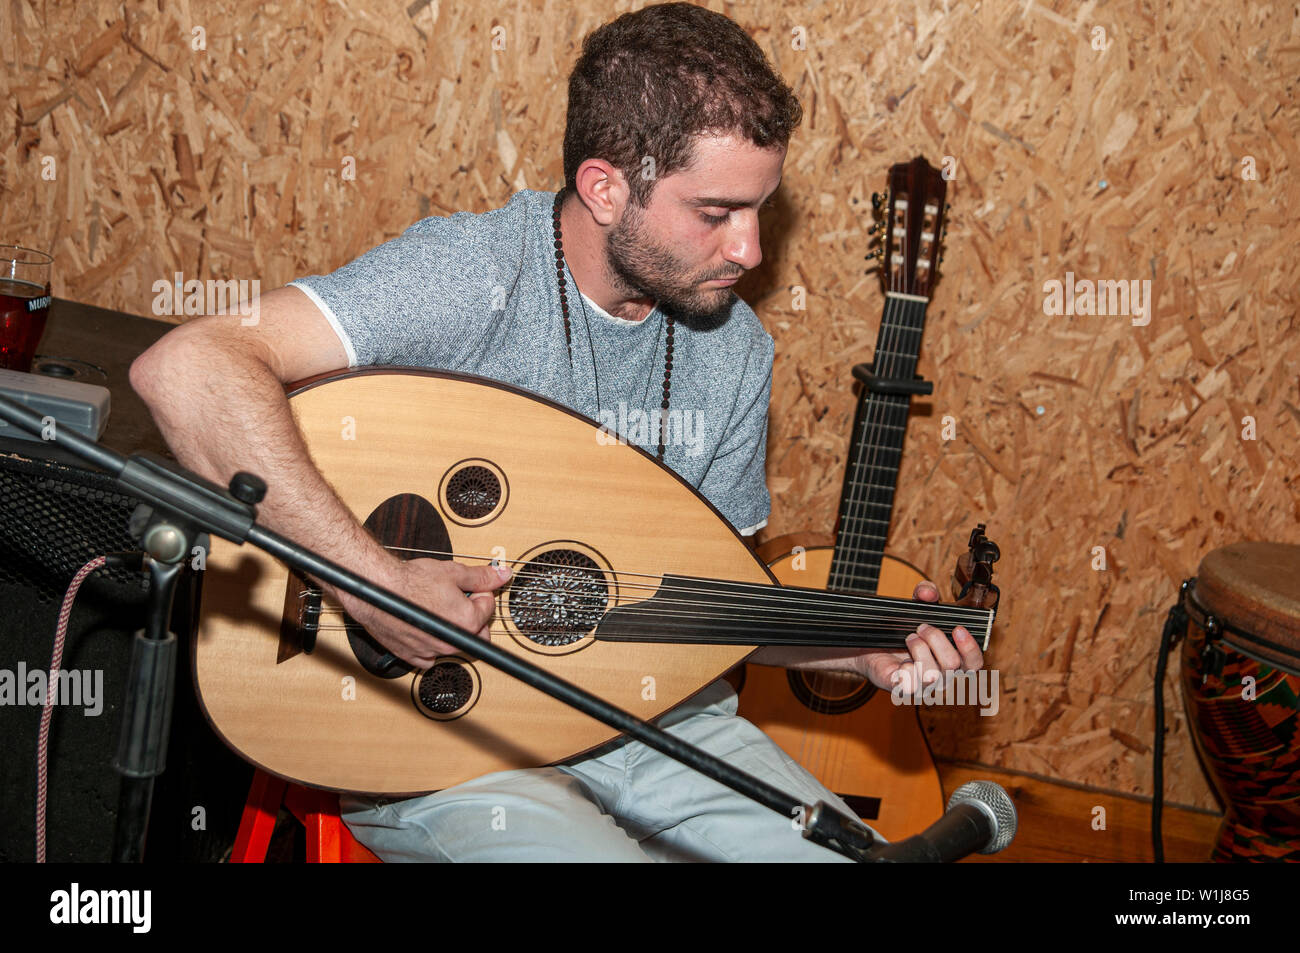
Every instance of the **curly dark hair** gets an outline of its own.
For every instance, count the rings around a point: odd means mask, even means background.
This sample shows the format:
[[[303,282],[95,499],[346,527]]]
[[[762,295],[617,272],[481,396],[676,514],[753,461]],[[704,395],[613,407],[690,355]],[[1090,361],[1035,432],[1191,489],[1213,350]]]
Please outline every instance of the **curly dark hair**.
[[[789,86],[774,72],[757,43],[729,18],[690,3],[658,4],[624,15],[588,34],[569,80],[567,117],[563,149],[565,184],[573,192],[579,165],[589,158],[603,158],[625,175],[634,202],[643,207],[648,203],[657,180],[691,164],[697,137],[707,134],[742,136],[761,149],[787,146],[792,131],[802,120],[802,107]],[[654,159],[654,176],[643,175],[643,156]]]

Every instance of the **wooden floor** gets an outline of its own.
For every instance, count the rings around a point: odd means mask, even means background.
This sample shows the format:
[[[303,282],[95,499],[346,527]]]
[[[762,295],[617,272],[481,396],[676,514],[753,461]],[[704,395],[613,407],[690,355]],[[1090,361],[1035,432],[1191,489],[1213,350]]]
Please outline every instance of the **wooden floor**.
[[[1013,798],[1018,814],[1018,832],[1011,846],[996,855],[975,855],[964,862],[1152,862],[1150,801],[961,762],[939,762],[938,767],[946,799],[958,786],[972,780],[989,780],[1001,784]],[[1220,822],[1220,814],[1166,806],[1163,813],[1164,849],[1167,862],[1207,862]],[[1104,829],[1099,829],[1101,815],[1096,808],[1104,808]]]

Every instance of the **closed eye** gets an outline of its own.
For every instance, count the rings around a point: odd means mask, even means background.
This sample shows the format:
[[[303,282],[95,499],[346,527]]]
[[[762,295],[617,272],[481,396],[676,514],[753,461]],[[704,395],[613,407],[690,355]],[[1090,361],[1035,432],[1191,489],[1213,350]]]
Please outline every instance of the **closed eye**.
[[[728,220],[730,213],[726,213],[722,215],[714,215],[702,212],[701,211],[700,216],[705,222],[715,225],[720,225]],[[759,207],[760,213],[774,207],[775,203],[774,198],[770,198]]]

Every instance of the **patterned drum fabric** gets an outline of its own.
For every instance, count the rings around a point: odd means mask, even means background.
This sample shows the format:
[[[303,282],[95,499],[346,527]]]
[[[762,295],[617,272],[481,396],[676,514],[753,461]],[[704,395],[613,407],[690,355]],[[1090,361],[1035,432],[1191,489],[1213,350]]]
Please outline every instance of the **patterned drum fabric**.
[[[1215,550],[1204,559],[1185,603],[1190,618],[1183,650],[1182,686],[1185,702],[1200,754],[1227,809],[1212,858],[1217,861],[1300,861],[1300,546],[1265,543],[1241,543]]]

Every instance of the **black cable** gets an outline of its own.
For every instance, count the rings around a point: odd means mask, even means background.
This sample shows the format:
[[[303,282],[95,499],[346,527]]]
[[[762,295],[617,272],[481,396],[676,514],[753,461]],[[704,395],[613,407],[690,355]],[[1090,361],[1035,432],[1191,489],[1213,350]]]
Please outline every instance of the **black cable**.
[[[1183,599],[1194,580],[1189,579],[1182,584],[1178,601],[1168,610],[1158,653],[1155,675],[1154,693],[1155,709],[1153,784],[1154,790],[1151,827],[1154,863],[1164,863],[1162,830],[1163,794],[1163,763],[1165,724],[1163,691],[1169,652],[1187,630],[1188,618]]]

